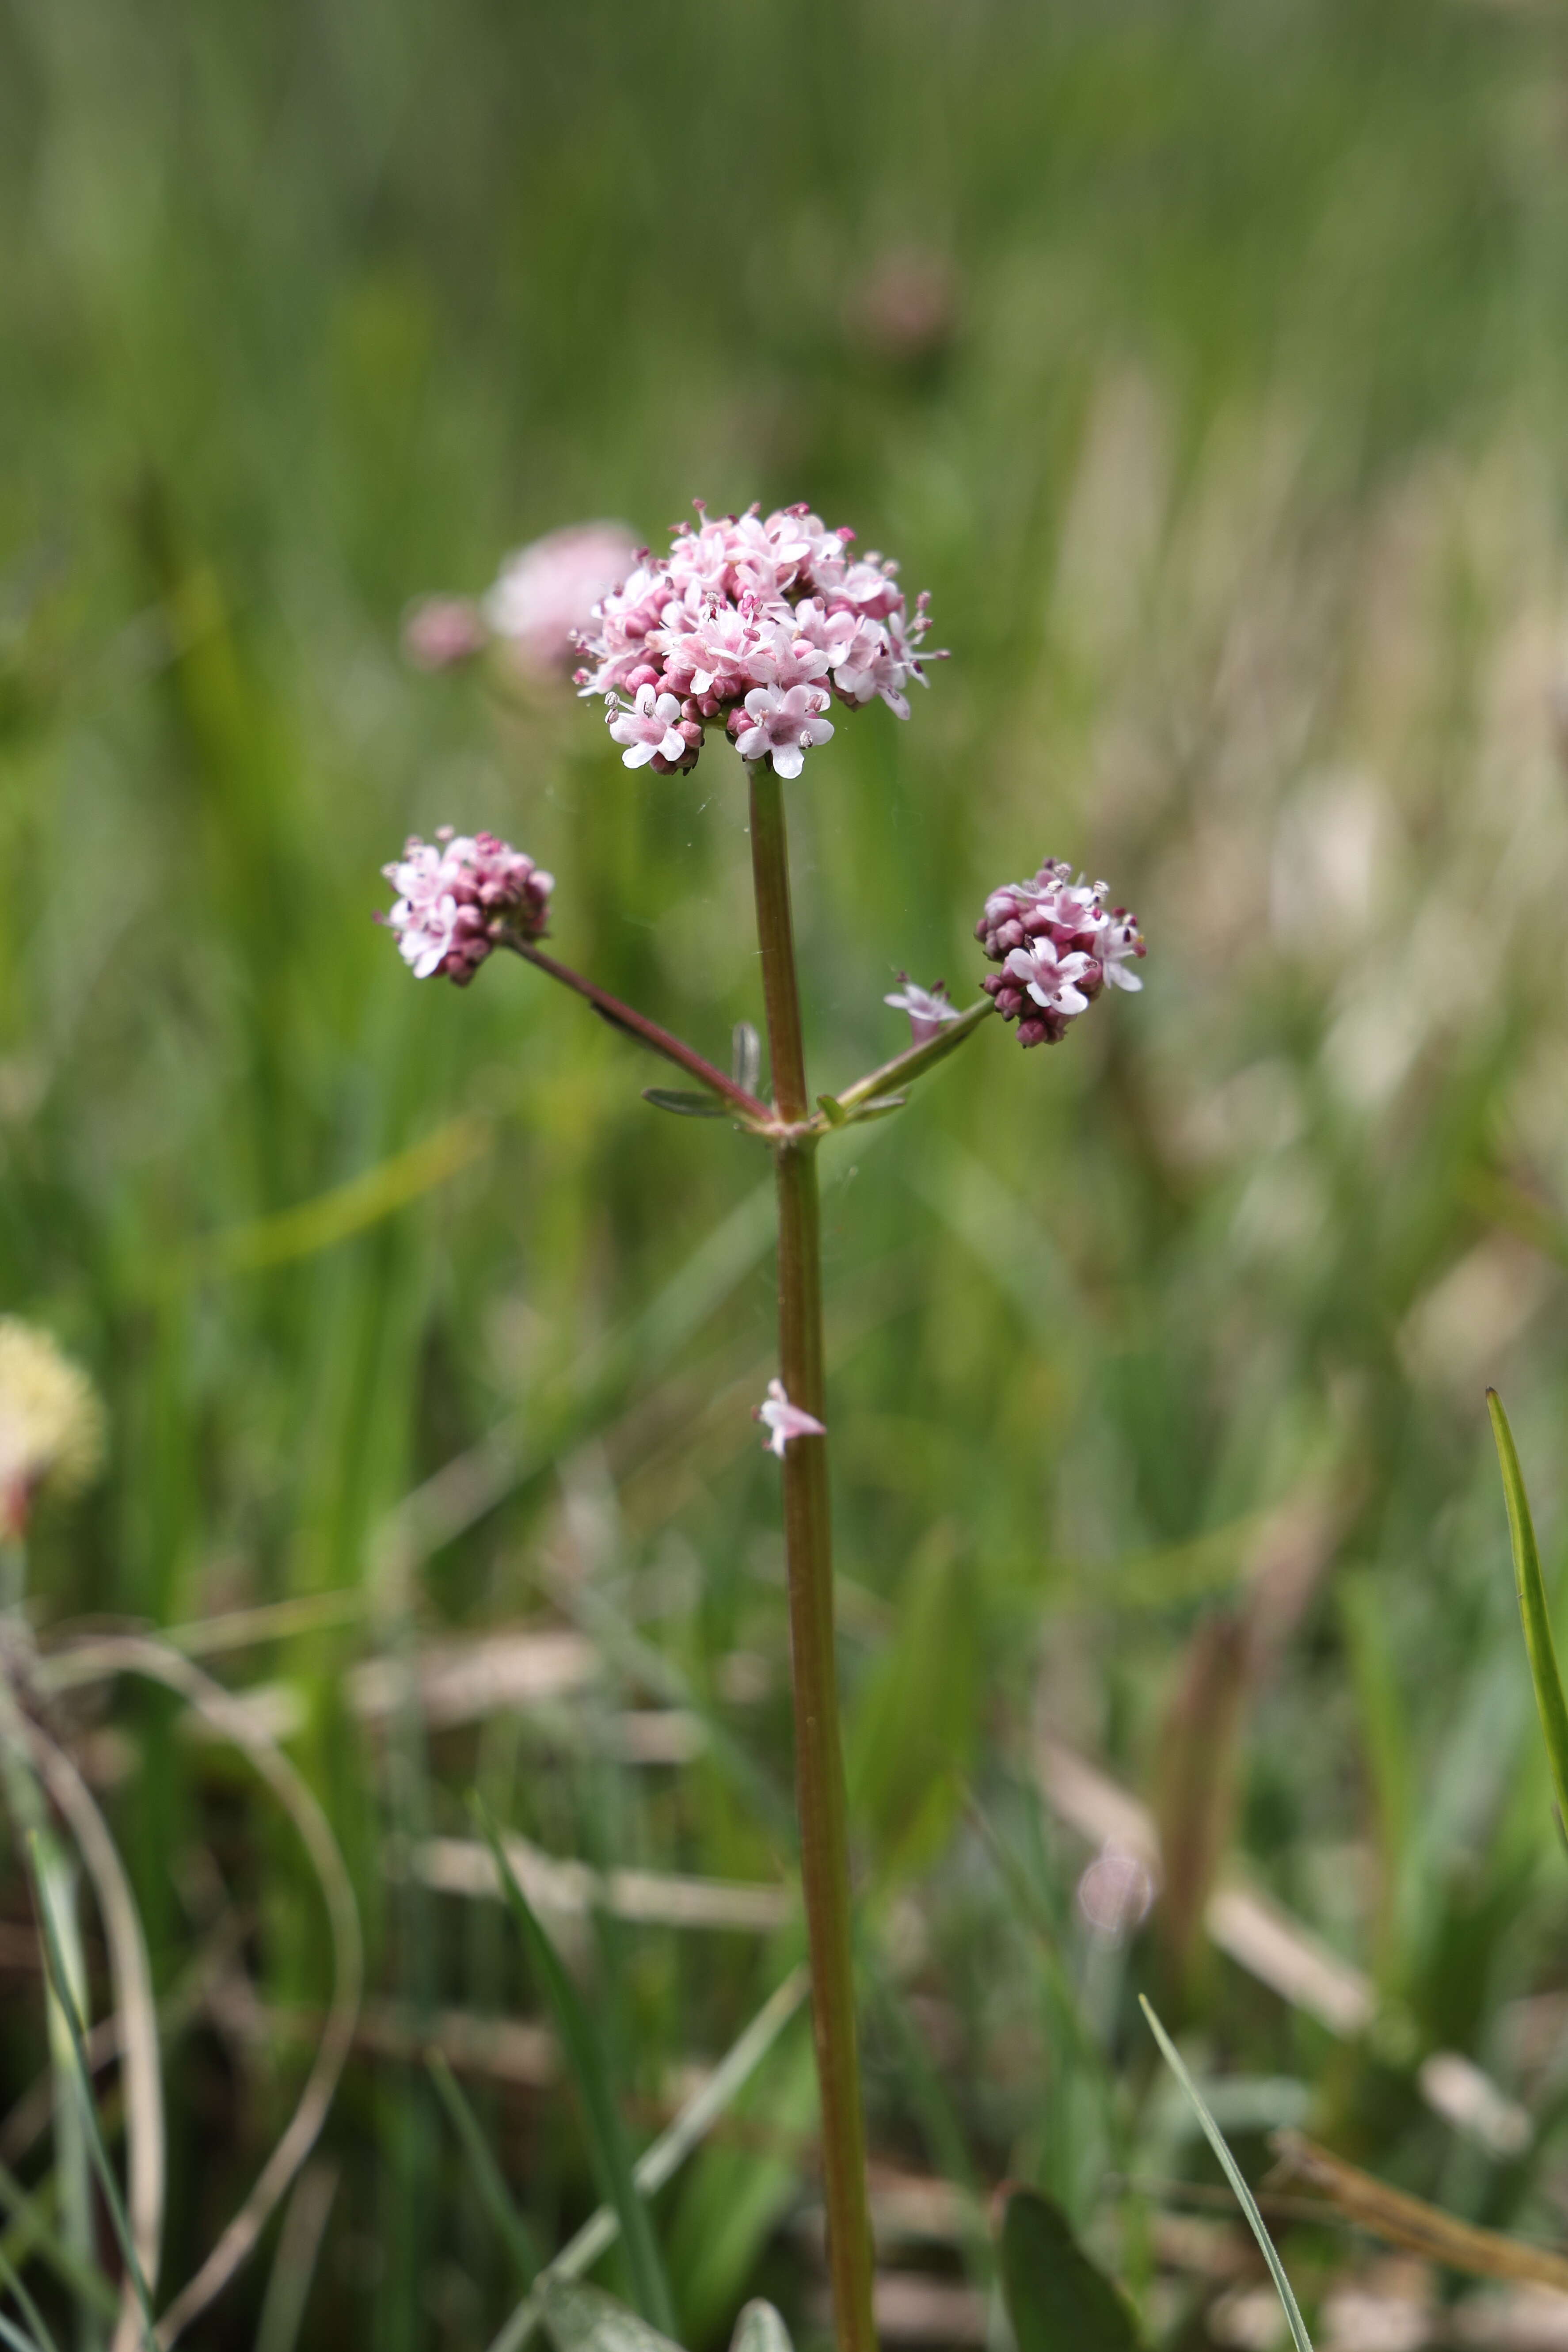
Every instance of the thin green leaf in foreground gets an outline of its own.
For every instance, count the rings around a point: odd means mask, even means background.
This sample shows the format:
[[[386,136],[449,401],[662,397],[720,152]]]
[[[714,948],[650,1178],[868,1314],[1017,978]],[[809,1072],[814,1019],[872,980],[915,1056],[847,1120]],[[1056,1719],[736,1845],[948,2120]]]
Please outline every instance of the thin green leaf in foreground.
[[[635,2182],[630,2147],[612,2088],[603,2047],[586,2009],[513,1872],[494,1823],[483,1804],[476,1804],[476,1816],[493,1856],[500,1886],[550,2000],[587,2116],[592,2147],[603,2190],[619,2219],[636,2303],[647,2323],[668,2337],[675,2334],[673,2304],[647,2210]]]
[[[1131,2311],[1117,2287],[1083,2252],[1060,2208],[1037,2190],[1023,2186],[1007,2193],[1000,2233],[999,2255],[1003,2294],[1019,2352],[1137,2352],[1141,2340]]]
[[[1288,2277],[1254,2198],[1226,2142],[1179,2053],[1145,1996],[1140,1995],[1140,2004],[1166,2061],[1189,2100],[1254,2234],[1283,2305],[1296,2352],[1312,2352],[1311,2341]]]
[[[150,2289],[141,2265],[121,2194],[101,2133],[85,2049],[84,2030],[75,2004],[58,1929],[51,1909],[46,1875],[40,1856],[38,1832],[28,1832],[27,1848],[33,1890],[44,1944],[48,1979],[68,2030],[73,2073],[89,2138],[89,2147],[141,2313],[145,2338],[149,2347],[156,2347],[157,2339]]]
[[[1568,1716],[1531,1515],[1510,1423],[1497,1391],[1488,1389],[1488,1403],[1502,1475],[1517,1590],[1527,1653],[1560,1815],[1568,1831]]]
[[[432,2051],[426,2061],[436,2089],[464,2150],[475,2190],[510,2257],[524,2288],[531,2287],[541,2267],[529,2231],[510,2194],[479,2124],[442,2053]]]

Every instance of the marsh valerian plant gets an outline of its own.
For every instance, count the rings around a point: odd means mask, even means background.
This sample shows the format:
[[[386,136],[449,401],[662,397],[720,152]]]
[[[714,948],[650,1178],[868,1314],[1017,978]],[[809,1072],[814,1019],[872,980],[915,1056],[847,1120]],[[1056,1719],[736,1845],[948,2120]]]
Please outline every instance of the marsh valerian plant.
[[[386,920],[415,974],[468,984],[490,953],[504,948],[584,997],[600,1014],[680,1068],[702,1090],[697,1096],[648,1093],[661,1108],[728,1116],[772,1153],[777,1181],[779,1370],[755,1412],[781,1465],[794,1687],[796,1789],[835,2315],[843,2352],[868,2352],[873,2343],[872,2263],[852,1971],[851,1895],[836,1660],[816,1151],[834,1132],[901,1108],[907,1089],[998,1013],[1026,1047],[1060,1041],[1107,984],[1135,989],[1143,944],[1133,917],[1058,859],[989,894],[975,929],[984,955],[998,967],[968,1007],[908,979],[886,1001],[910,1017],[910,1046],[835,1095],[809,1092],[794,940],[784,787],[836,730],[831,714],[880,700],[903,719],[910,683],[926,684],[926,597],[910,608],[890,560],[852,553],[852,532],[828,530],[805,506],[714,519],[699,504],[696,524],[677,530],[668,556],[638,551],[621,582],[593,603],[579,637],[578,690],[603,701],[606,726],[626,765],[667,776],[692,770],[712,729],[732,740],[747,774],[754,902],[771,1067],[770,1099],[743,1053],[731,1073],[542,949],[554,883],[526,856],[488,834],[412,841],[385,872],[398,895]],[[510,567],[553,629],[584,576],[572,534],[560,534]],[[553,549],[572,573],[552,603],[544,551]],[[518,614],[499,590],[485,609],[496,635]],[[454,625],[443,644],[469,650],[479,639]]]

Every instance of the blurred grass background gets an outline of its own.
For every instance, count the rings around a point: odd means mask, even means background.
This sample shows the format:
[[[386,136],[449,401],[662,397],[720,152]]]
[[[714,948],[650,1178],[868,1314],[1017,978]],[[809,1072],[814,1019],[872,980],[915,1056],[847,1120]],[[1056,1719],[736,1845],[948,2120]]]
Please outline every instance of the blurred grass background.
[[[350,1853],[389,2030],[355,2059],[327,2139],[339,2180],[300,2342],[484,2345],[517,2292],[416,2057],[441,2016],[538,2018],[541,1998],[495,1906],[417,1890],[391,1866],[411,1837],[467,1834],[470,1787],[552,1856],[774,1884],[789,1870],[787,1706],[776,1483],[747,1414],[773,1367],[765,1168],[731,1134],[657,1118],[637,1092],[659,1073],[528,971],[490,969],[470,993],[411,985],[369,918],[405,830],[493,825],[555,870],[559,951],[715,1053],[756,1004],[740,769],[715,744],[689,782],[626,775],[590,709],[407,671],[397,629],[413,594],[483,586],[505,549],[577,517],[619,514],[653,539],[688,505],[809,500],[931,589],[943,664],[906,730],[879,708],[843,726],[791,799],[815,1078],[826,1087],[895,1050],[894,972],[973,988],[984,891],[1058,854],[1105,875],[1144,920],[1148,987],[1026,1061],[988,1030],[898,1118],[835,1147],[826,1210],[847,1728],[867,1900],[868,2059],[882,2180],[1044,2181],[1193,2345],[1245,2339],[1246,2271],[1186,2269],[1152,2222],[1215,2175],[1155,2096],[1131,1990],[1155,1986],[1205,2067],[1239,2079],[1242,2159],[1261,2169],[1264,2125],[1303,2117],[1360,2160],[1466,2214],[1551,2237],[1563,2227],[1567,1889],[1533,1734],[1481,1388],[1504,1387],[1552,1553],[1568,1361],[1562,908],[1568,857],[1563,408],[1568,349],[1568,28],[1549,7],[1299,0],[795,6],[229,5],[11,0],[0,12],[0,1282],[94,1368],[113,1412],[112,1470],[88,1506],[40,1526],[31,1575],[39,1632],[102,1615],[174,1626],[286,1600],[349,1594],[220,1669],[289,1699],[285,1728]],[[229,1986],[172,2044],[170,2285],[194,2267],[281,2126],[305,2054],[265,2023],[324,1998],[320,1928],[292,1848],[225,1760],[129,1688],[75,1718],[131,1864],[163,1991],[225,1931]],[[689,2343],[714,2342],[755,2287],[815,2325],[809,2060],[798,2035],[658,2210]],[[794,1939],[568,1919],[642,2137],[779,1980]],[[1196,1921],[1223,1852],[1376,1982],[1379,2027],[1348,2046],[1205,1948]],[[1072,1897],[1089,1850],[1041,1804],[1041,1725],[1158,1804],[1172,1882],[1142,1936],[1097,1935]],[[363,1718],[351,1666],[523,1627],[586,1634],[601,1670],[533,1705]],[[540,2242],[556,2243],[595,2198],[570,2095],[479,2032],[470,2086]],[[1454,2127],[1417,2093],[1433,2049],[1468,2053],[1533,2118],[1524,2144]],[[984,2266],[928,2204],[886,2260],[934,2290]],[[18,1937],[0,2044],[12,2097],[42,2063],[41,2004]],[[1296,2252],[1309,2297],[1367,2264],[1363,2243],[1320,2231]],[[204,2344],[255,2342],[265,2261],[201,2325]],[[455,1461],[458,1507],[427,1544],[394,1507]],[[965,2341],[970,2304],[914,2298],[924,2341]]]

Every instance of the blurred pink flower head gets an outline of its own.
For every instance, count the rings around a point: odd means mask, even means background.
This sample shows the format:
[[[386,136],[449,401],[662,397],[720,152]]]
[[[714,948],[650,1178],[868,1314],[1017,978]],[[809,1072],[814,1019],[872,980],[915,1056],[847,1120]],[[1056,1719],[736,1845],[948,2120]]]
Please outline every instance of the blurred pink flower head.
[[[813,1416],[790,1402],[781,1381],[776,1378],[770,1380],[766,1400],[753,1409],[753,1418],[770,1432],[763,1447],[782,1460],[790,1440],[807,1435],[826,1436],[826,1426]]]
[[[1032,880],[1004,886],[990,894],[974,930],[986,956],[1003,968],[981,983],[1006,1021],[1017,1021],[1020,1045],[1060,1042],[1069,1024],[1108,984],[1134,992],[1143,983],[1130,965],[1146,953],[1134,915],[1125,908],[1106,909],[1107,884],[1076,877],[1066,861],[1046,860]]]
[[[637,561],[638,547],[629,527],[611,520],[566,526],[525,546],[507,559],[484,600],[483,615],[490,632],[527,668],[542,673],[553,671],[570,674],[575,664],[578,634],[588,627],[598,601],[625,580]]]
[[[696,526],[678,526],[666,558],[644,551],[619,586],[602,596],[579,640],[585,661],[574,675],[582,693],[605,698],[612,738],[622,745],[625,762],[668,773],[694,766],[706,725],[722,725],[747,761],[769,759],[780,777],[798,777],[807,751],[829,740],[835,730],[826,714],[835,700],[852,707],[880,698],[900,719],[909,717],[909,682],[927,683],[923,664],[942,656],[922,649],[929,625],[924,595],[909,609],[895,563],[873,552],[852,560],[847,530],[829,530],[806,506],[711,520],[698,501]],[[649,721],[672,700],[682,742],[653,741]]]
[[[382,869],[398,894],[394,908],[376,916],[396,934],[400,951],[417,979],[441,973],[466,986],[480,965],[509,933],[531,940],[543,935],[554,878],[524,855],[489,833],[459,837],[446,826],[438,829],[434,845],[411,836],[401,858]]]
[[[901,991],[886,994],[883,1001],[890,1007],[907,1012],[910,1020],[912,1046],[919,1047],[938,1034],[943,1026],[960,1018],[958,1009],[949,1001],[945,982],[938,981],[930,991],[910,981],[907,971],[899,974],[903,985]]]
[[[480,609],[468,599],[436,595],[420,601],[408,611],[404,623],[402,642],[406,657],[417,667],[436,672],[458,666],[482,653],[490,640]]]
[[[906,245],[883,252],[850,288],[843,305],[844,324],[848,336],[884,360],[909,364],[929,361],[940,354],[952,340],[958,322],[959,289],[953,268],[940,253],[921,246]]]

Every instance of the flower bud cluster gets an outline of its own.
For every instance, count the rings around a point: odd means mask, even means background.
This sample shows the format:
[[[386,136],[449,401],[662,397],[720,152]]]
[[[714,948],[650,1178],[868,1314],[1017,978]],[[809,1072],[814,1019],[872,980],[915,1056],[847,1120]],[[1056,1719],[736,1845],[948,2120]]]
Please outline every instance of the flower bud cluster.
[[[382,869],[399,895],[390,912],[377,915],[397,936],[400,952],[418,979],[443,972],[459,985],[467,985],[496,945],[510,932],[531,940],[544,934],[554,878],[528,857],[489,833],[460,837],[443,826],[432,845],[411,836],[401,858]]]
[[[987,957],[1003,967],[981,983],[1006,1021],[1017,1021],[1019,1043],[1026,1047],[1061,1040],[1070,1024],[1108,984],[1134,992],[1143,984],[1130,964],[1145,954],[1145,944],[1130,909],[1105,908],[1108,886],[1076,877],[1066,861],[1046,860],[1032,880],[1002,887],[989,896],[974,931]]]
[[[698,759],[708,725],[721,724],[748,761],[769,758],[779,777],[798,777],[805,751],[832,738],[831,703],[858,706],[879,697],[901,719],[910,715],[905,689],[912,678],[925,685],[921,644],[929,625],[924,594],[910,613],[893,562],[875,553],[852,557],[848,530],[829,530],[803,503],[763,518],[755,506],[743,516],[710,519],[699,500],[697,524],[677,528],[667,558],[643,551],[622,586],[602,599],[580,644],[587,661],[575,676],[582,694],[605,698],[608,728],[628,768],[650,764],[658,774],[690,770]]]

